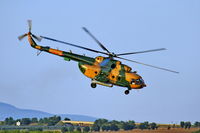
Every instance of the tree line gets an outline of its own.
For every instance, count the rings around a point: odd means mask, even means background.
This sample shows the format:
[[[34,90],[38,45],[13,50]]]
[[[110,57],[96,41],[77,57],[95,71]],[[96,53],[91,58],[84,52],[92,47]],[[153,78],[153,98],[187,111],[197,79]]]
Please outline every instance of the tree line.
[[[114,121],[109,121],[106,119],[99,119],[95,121],[93,126],[92,127],[92,131],[117,131],[121,129],[126,130],[124,131],[131,130],[132,130],[136,128],[143,130],[144,129],[150,129],[154,130],[158,128],[158,125],[157,124],[153,122],[154,123],[145,122],[141,123],[138,125],[136,125],[135,121],[129,121],[123,122],[125,121],[120,121],[112,120]]]
[[[190,129],[191,127],[191,126],[198,128],[200,128],[200,122],[197,121],[192,125],[191,122],[187,121],[188,122],[181,121],[180,124],[181,128]]]
[[[41,119],[35,118],[37,117],[31,118],[27,118],[17,119],[15,120],[11,117],[6,118],[2,123],[1,125],[14,125],[18,122],[20,122],[20,125],[28,125],[32,124],[41,125],[54,126],[59,122],[61,121],[61,117],[59,116],[55,116],[57,115],[50,117],[39,118]],[[70,120],[69,118],[65,118],[64,120]]]
[[[95,121],[94,124],[91,129],[93,131],[117,131],[121,129],[126,130],[138,129],[145,130],[143,129],[155,130],[159,128],[159,124],[158,124],[154,122],[150,123],[147,121],[140,123],[136,124],[135,121],[131,121],[123,122],[125,121],[120,121],[112,120],[114,121],[109,121],[106,119],[99,119]],[[182,127],[180,128],[190,129],[191,127],[200,128],[200,122],[196,121],[196,122],[192,124],[191,122],[187,121],[188,122],[181,121],[180,123],[180,127],[179,124],[177,127],[174,123],[174,125],[170,125],[169,123],[168,129],[173,128]]]

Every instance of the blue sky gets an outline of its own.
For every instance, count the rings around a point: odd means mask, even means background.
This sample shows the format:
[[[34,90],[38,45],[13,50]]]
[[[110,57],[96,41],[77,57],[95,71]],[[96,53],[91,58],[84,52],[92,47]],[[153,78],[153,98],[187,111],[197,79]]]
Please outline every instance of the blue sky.
[[[0,71],[0,101],[12,104],[20,108],[34,109],[59,114],[63,113],[88,115],[103,118],[121,120],[134,120],[138,122],[148,121],[152,122],[169,123],[178,123],[181,121],[200,121],[199,111],[200,112],[199,98],[200,90],[199,84],[200,64],[199,60],[200,54],[199,50],[200,48],[200,1],[196,0],[126,0],[122,1],[118,0],[95,0],[60,0],[56,1],[40,0],[29,1],[23,0],[14,1],[8,0],[1,0],[0,5],[0,15],[1,19],[0,24],[0,43],[1,47],[0,58],[1,62]],[[99,50],[102,49],[80,28],[85,26],[111,51],[118,53],[137,51],[159,48],[165,48],[169,49],[165,51],[127,56],[127,58],[146,63],[179,71],[180,75],[128,62],[122,62],[130,66],[142,76],[148,86],[140,91],[132,90],[129,96],[124,95],[125,88],[115,87],[111,88],[100,86],[94,89],[90,88],[90,82],[92,81],[80,73],[76,62],[66,62],[62,58],[46,53],[41,53],[40,56],[36,56],[36,50],[32,49],[28,43],[27,38],[20,42],[16,38],[28,30],[27,23],[28,18],[33,21],[33,27],[32,32],[38,35],[50,36],[58,39]],[[93,57],[100,55],[75,48],[44,40],[39,45],[49,46],[53,48],[58,48],[67,51],[71,50],[75,53],[84,54]]]

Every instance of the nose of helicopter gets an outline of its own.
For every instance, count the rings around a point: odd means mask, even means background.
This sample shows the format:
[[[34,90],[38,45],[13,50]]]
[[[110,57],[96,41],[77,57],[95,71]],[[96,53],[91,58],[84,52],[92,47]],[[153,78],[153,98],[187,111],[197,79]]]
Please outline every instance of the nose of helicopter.
[[[142,87],[146,87],[146,84],[144,83],[143,82]]]
[[[136,89],[140,89],[147,86],[145,85],[147,84],[145,84],[143,79],[141,78],[137,79],[133,79],[131,82],[131,85],[130,83],[131,88]]]
[[[142,83],[137,84],[139,85],[138,89],[140,89],[146,87],[146,84],[144,82]]]
[[[140,82],[141,88],[146,87],[146,85],[143,79],[141,77]]]

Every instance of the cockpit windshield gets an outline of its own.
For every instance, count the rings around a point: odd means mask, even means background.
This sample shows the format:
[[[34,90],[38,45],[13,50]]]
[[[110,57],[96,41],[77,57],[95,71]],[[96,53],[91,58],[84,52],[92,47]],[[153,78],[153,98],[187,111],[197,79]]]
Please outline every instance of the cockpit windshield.
[[[140,85],[144,83],[144,81],[141,77],[140,79],[132,79],[131,84],[133,84]]]

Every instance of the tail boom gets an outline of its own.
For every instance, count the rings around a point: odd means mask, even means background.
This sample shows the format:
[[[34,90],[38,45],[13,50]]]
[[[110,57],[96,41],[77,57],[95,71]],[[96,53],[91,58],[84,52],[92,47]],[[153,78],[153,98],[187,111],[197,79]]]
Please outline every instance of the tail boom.
[[[32,47],[40,51],[45,51],[45,52],[53,54],[58,56],[65,57],[78,62],[83,62],[88,64],[92,64],[96,61],[93,58],[84,56],[82,55],[75,54],[70,52],[67,52],[51,48],[48,46],[43,46],[37,45],[33,38],[31,37],[31,33],[28,33],[28,40],[31,46]]]

